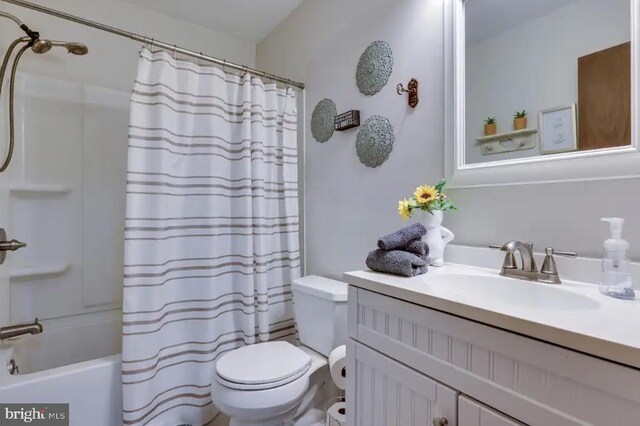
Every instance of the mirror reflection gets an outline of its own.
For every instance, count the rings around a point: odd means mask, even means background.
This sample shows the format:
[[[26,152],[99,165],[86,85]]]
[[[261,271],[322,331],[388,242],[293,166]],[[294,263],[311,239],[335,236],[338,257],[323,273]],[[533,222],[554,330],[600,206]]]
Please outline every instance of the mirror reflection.
[[[465,163],[473,164],[631,145],[631,49],[630,0],[466,0],[465,5],[466,35],[466,134]]]

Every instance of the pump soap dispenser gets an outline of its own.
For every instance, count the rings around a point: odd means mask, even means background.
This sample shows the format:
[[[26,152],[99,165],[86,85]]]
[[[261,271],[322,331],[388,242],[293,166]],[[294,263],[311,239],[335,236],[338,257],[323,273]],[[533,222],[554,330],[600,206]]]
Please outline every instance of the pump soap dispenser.
[[[624,219],[620,218],[602,218],[602,222],[608,222],[610,226],[611,238],[605,241],[604,246],[604,256],[602,262],[602,271],[600,287],[600,292],[605,295],[621,299],[635,299],[635,293],[633,289],[630,266],[630,262],[627,258],[627,251],[629,248],[629,243],[622,239],[622,231],[624,223]]]

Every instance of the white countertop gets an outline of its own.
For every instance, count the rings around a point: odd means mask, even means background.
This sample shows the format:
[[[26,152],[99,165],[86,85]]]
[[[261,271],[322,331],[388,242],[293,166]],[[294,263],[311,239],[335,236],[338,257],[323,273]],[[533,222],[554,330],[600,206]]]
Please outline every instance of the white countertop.
[[[492,326],[640,369],[640,301],[625,301],[602,296],[595,285],[566,281],[558,286],[499,277],[499,271],[490,269],[452,264],[448,264],[441,268],[431,268],[427,274],[412,278],[406,278],[367,271],[357,271],[344,273],[345,281],[354,286]],[[464,293],[447,288],[446,281],[453,274],[471,275],[478,278],[478,291]],[[484,290],[484,282],[491,282],[490,277],[495,277],[514,287],[509,287],[510,298],[522,291],[522,304],[507,304],[501,294]],[[562,301],[569,301],[586,301],[585,307],[565,308]],[[559,302],[554,304],[552,299],[557,293]],[[540,288],[531,286],[551,286],[551,288]]]

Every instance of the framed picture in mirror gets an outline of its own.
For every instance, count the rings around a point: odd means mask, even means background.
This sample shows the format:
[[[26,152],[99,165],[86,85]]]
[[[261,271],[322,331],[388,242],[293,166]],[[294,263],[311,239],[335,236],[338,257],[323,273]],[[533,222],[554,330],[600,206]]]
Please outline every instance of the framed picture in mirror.
[[[540,111],[539,116],[540,140],[540,146],[541,154],[546,155],[574,151],[578,149],[577,138],[576,103],[569,106],[553,108]]]

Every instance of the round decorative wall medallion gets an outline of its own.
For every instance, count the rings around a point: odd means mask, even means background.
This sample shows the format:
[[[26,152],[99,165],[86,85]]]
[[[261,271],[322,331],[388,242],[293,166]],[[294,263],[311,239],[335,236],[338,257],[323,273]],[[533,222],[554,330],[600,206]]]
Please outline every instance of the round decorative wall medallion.
[[[322,99],[316,106],[312,114],[311,125],[312,136],[319,142],[323,143],[329,140],[333,136],[335,125],[335,118],[337,114],[337,108],[334,102],[330,99]]]
[[[371,96],[379,92],[387,83],[393,69],[394,62],[392,49],[389,44],[383,41],[376,41],[369,46],[361,56],[357,67],[356,78],[358,87],[361,93]]]
[[[375,168],[383,164],[388,158],[393,149],[394,139],[395,139],[393,128],[388,119],[381,116],[372,116],[361,126],[357,136],[356,147],[357,154],[361,163],[371,168]]]

